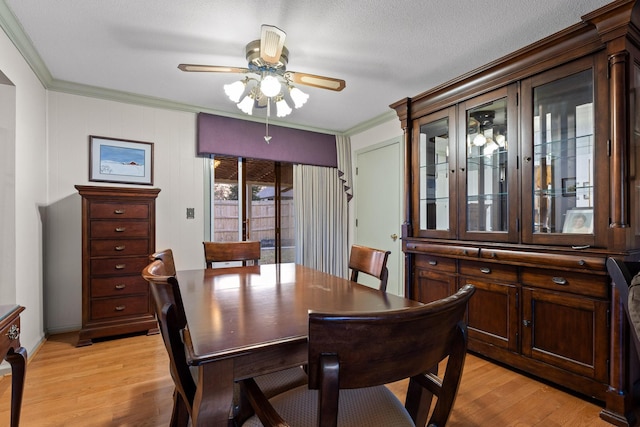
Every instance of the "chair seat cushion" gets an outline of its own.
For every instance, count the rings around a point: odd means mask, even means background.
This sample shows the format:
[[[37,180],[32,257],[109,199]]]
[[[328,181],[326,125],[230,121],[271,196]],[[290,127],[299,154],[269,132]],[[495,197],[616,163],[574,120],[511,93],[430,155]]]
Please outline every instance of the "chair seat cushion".
[[[338,427],[347,427],[380,426],[391,427],[414,426],[413,422],[403,405],[390,390],[383,386],[369,388],[340,390],[340,394],[338,414]],[[314,390],[309,390],[307,386],[301,386],[271,398],[270,401],[274,408],[291,427],[318,426],[317,409],[318,392]],[[259,427],[263,425],[255,415],[244,423],[242,427]]]
[[[255,380],[267,399],[302,385],[306,385],[308,382],[308,378],[306,373],[302,367],[295,367],[256,377]]]

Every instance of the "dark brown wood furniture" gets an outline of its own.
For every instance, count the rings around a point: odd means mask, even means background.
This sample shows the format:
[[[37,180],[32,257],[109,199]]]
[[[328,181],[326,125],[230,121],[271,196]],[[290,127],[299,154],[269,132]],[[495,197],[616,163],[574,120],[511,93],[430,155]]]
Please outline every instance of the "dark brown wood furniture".
[[[207,268],[212,268],[214,262],[225,262],[242,261],[242,265],[247,265],[247,261],[252,261],[253,265],[257,265],[261,256],[261,245],[259,241],[218,242],[208,242],[203,242],[205,258]]]
[[[26,308],[16,305],[10,305],[2,304],[0,307],[0,355],[10,364],[12,373],[11,384],[11,419],[10,423],[11,427],[18,427],[19,423],[26,371],[27,357],[27,352],[20,344],[20,313]]]
[[[428,425],[445,426],[451,412],[462,374],[467,345],[467,329],[464,320],[467,304],[475,289],[469,284],[452,296],[423,306],[393,311],[366,313],[326,313],[313,311],[309,313],[308,363],[309,385],[267,400],[253,379],[242,381],[257,415],[245,423],[244,427],[293,425],[337,427],[339,405],[342,425],[383,426],[424,426],[429,417]],[[392,392],[383,385],[410,377],[404,408]],[[444,376],[437,376],[438,364],[447,358]],[[434,394],[438,399],[430,417],[428,411]],[[423,400],[426,411],[418,411]],[[421,332],[417,340],[416,331]]]
[[[402,247],[405,253],[406,296],[426,302],[448,296],[467,283],[477,287],[468,309],[469,349],[483,355],[603,402],[602,419],[620,426],[637,424],[631,388],[640,371],[636,356],[630,357],[629,332],[618,289],[612,285],[604,263],[610,255],[629,261],[640,260],[640,151],[640,6],[634,1],[618,0],[581,18],[582,22],[444,84],[393,104],[405,132],[405,213]]]
[[[620,296],[620,301],[624,307],[624,311],[630,324],[629,333],[639,360],[640,360],[640,334],[637,332],[640,331],[640,324],[633,325],[632,317],[629,311],[634,309],[635,313],[640,312],[640,307],[631,307],[632,301],[629,297],[632,279],[640,272],[640,262],[636,261],[626,261],[616,258],[609,258],[607,261],[607,270]]]
[[[166,250],[159,251],[154,253],[149,256],[150,261],[159,260],[163,261],[164,266],[166,269],[166,274],[168,275],[175,276],[176,272],[175,262],[174,260],[173,253],[172,249],[164,249]]]
[[[266,265],[216,269],[178,271],[177,275],[187,318],[188,329],[182,332],[189,364],[198,367],[198,389],[195,396],[193,426],[223,425],[227,419],[235,381],[306,364],[307,356],[308,310],[348,312],[355,311],[380,312],[421,305],[421,303],[381,292],[348,280],[295,264],[271,264]]]
[[[196,385],[185,355],[185,348],[182,340],[181,331],[188,328],[185,311],[178,282],[162,259],[156,259],[143,269],[142,276],[149,284],[153,298],[160,328],[164,343],[169,356],[171,375],[175,383],[174,402],[170,426],[187,426],[192,414]],[[270,397],[301,385],[307,384],[307,376],[303,368],[299,366],[256,377],[256,381],[265,394]],[[240,401],[235,402],[229,401],[229,408],[233,402],[235,406],[231,417],[232,421],[245,419],[253,413],[247,403],[243,408]],[[165,256],[168,250],[172,254],[171,249],[163,251]]]
[[[372,276],[380,280],[379,290],[386,292],[388,277],[388,269],[386,266],[388,258],[391,252],[354,244],[351,248],[348,267],[352,270],[351,275],[351,280],[357,282],[359,273],[361,272]]]
[[[146,331],[150,333],[158,333],[157,324],[147,283],[139,274],[149,261],[149,255],[155,251],[155,201],[160,189],[90,186],[77,185],[77,189],[82,197],[82,327],[79,334],[78,346],[90,345],[94,338]]]

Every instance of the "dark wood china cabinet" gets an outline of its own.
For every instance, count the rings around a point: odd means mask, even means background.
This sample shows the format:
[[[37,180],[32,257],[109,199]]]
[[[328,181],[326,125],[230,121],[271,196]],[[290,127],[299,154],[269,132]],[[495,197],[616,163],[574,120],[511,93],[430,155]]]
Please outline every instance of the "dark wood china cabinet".
[[[617,425],[637,425],[638,419],[632,385],[640,378],[640,366],[629,341],[627,322],[615,287],[608,276],[605,265],[607,256],[640,261],[640,151],[640,7],[635,1],[623,0],[614,2],[583,17],[582,22],[472,72],[416,96],[393,103],[405,133],[406,187],[403,249],[405,254],[406,296],[426,302],[447,296],[469,282],[478,289],[468,305],[469,350],[598,400],[604,405],[600,418]]]

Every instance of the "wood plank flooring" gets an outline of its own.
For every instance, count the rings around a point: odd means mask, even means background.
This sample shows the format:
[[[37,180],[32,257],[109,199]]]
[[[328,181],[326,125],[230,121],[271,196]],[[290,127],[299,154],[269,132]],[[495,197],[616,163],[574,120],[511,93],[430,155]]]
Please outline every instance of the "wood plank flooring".
[[[144,335],[96,342],[92,346],[76,348],[77,333],[54,335],[29,359],[21,419],[21,427],[56,427],[167,426],[170,418],[173,386],[168,370],[168,360],[160,335],[148,336]],[[600,406],[474,356],[468,355],[460,389],[448,427],[500,426],[586,426],[593,427],[610,425],[599,419]],[[0,379],[0,426],[9,425],[10,375]],[[403,381],[388,386],[403,399],[407,383]]]

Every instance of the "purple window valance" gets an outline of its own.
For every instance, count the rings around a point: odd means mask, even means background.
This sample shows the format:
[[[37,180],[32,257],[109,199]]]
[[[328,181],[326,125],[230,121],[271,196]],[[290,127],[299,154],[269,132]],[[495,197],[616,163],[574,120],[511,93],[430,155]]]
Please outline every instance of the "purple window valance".
[[[286,162],[298,164],[333,167],[337,167],[336,136],[332,135],[278,126],[269,125],[269,135],[273,137],[268,145],[265,141],[265,124],[261,123],[203,113],[198,113],[197,124],[198,155],[225,155]]]

